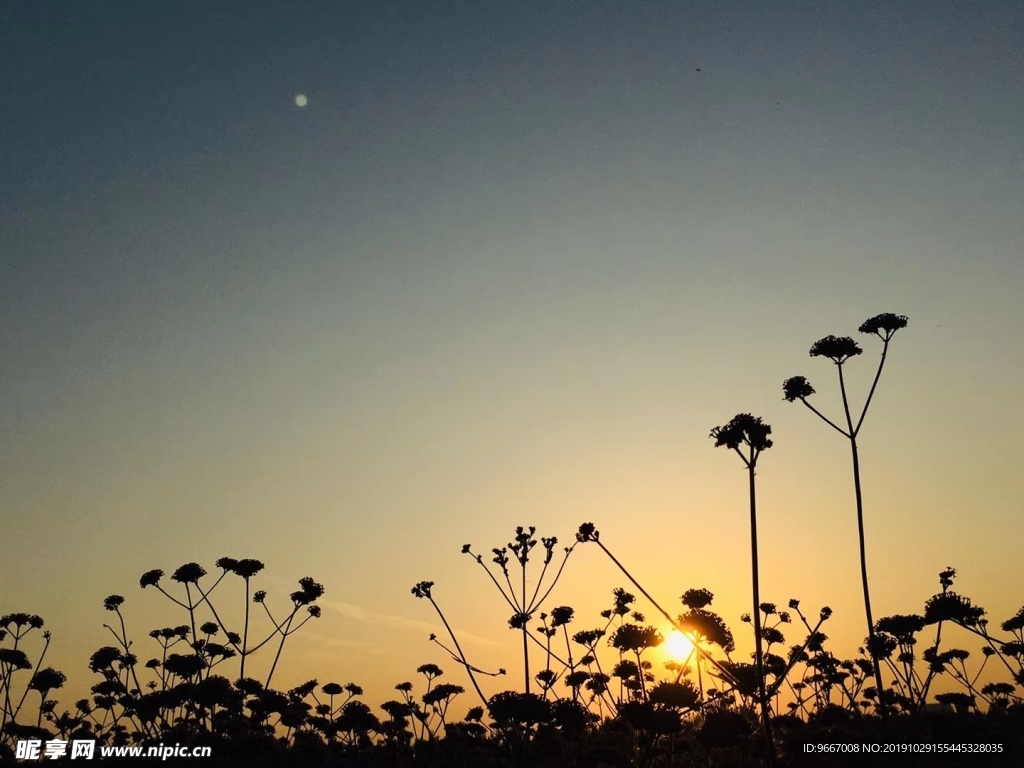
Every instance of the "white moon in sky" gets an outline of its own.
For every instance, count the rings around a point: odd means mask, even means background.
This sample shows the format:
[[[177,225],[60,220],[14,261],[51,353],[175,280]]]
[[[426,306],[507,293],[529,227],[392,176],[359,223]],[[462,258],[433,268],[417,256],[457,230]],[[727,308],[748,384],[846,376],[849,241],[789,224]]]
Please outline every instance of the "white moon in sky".
[[[300,94],[295,95],[295,104],[300,108],[304,107],[308,104],[308,100],[305,94]]]

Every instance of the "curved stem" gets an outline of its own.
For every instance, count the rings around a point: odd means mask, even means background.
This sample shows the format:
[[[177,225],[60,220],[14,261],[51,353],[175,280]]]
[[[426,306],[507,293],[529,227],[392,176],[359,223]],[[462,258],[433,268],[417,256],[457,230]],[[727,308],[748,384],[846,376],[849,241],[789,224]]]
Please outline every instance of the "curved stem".
[[[440,618],[453,642],[453,643],[461,658],[463,666],[466,668],[473,686],[485,707],[490,712],[489,703],[481,690],[473,673],[472,668],[467,659],[454,633],[439,607],[436,603],[433,598],[428,596],[430,602]]]
[[[281,634],[281,640],[273,662],[270,669],[264,688],[269,690],[271,680],[282,652],[284,643],[287,638],[290,627],[298,611],[298,605],[292,612]]]
[[[886,358],[889,340],[885,339],[882,353],[877,371],[864,406],[863,410],[856,426],[852,431],[852,436],[856,436],[859,432],[879,380]]]
[[[600,540],[595,538],[593,540],[605,553],[630,581],[666,619],[673,628],[681,632],[683,631],[676,620],[675,621],[634,578],[604,545]],[[735,677],[707,652],[700,648],[695,646],[700,657],[706,660],[719,672],[721,677],[735,687],[737,682]]]

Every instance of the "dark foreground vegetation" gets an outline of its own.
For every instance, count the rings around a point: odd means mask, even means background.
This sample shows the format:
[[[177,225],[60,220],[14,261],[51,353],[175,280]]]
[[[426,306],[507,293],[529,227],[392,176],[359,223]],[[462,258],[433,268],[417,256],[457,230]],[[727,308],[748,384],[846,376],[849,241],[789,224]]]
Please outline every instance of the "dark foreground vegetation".
[[[804,405],[850,443],[867,635],[853,658],[836,657],[828,647],[829,607],[809,609],[793,598],[784,605],[763,601],[758,571],[756,469],[763,453],[772,447],[771,427],[747,413],[710,432],[715,445],[740,455],[748,474],[751,553],[751,609],[740,621],[753,635],[755,651],[746,661],[736,657],[733,631],[713,609],[714,594],[703,588],[687,589],[669,611],[637,581],[590,523],[581,524],[569,547],[521,526],[506,545],[479,555],[469,543],[461,549],[493,584],[510,611],[509,625],[523,658],[518,684],[488,698],[480,686],[481,677],[507,675],[474,666],[447,620],[433,582],[417,582],[411,593],[437,613],[445,634],[429,638],[452,664],[447,674],[436,664],[424,664],[377,709],[365,705],[359,685],[312,680],[285,691],[271,687],[288,638],[319,616],[323,585],[304,577],[278,613],[255,585],[264,564],[254,559],[220,558],[213,576],[195,562],[180,566],[166,581],[161,570],[148,571],[140,580],[141,588],[160,592],[178,612],[178,618],[141,641],[129,633],[123,596],[105,598],[111,643],[92,654],[88,670],[95,676],[90,698],[62,705],[54,697],[67,682],[64,673],[43,665],[52,639],[39,616],[19,612],[0,616],[0,762],[14,762],[27,741],[68,743],[65,762],[76,739],[106,746],[211,746],[207,764],[374,766],[629,766],[639,768],[686,766],[1024,765],[1024,608],[992,627],[983,608],[954,591],[955,569],[940,572],[938,589],[918,613],[872,618],[857,439],[896,331],[907,326],[906,317],[888,314],[869,319],[859,329],[883,341],[878,371],[859,417],[850,410],[842,366],[862,351],[852,338],[831,336],[814,343],[810,355],[830,360],[838,371],[844,418],[832,421],[807,401],[815,391],[802,375],[784,382],[784,397]],[[625,579],[599,617],[578,617],[572,607],[558,604],[551,595],[574,552],[585,546],[602,552]],[[667,640],[644,611],[683,634],[693,646],[688,658],[655,669],[650,652]],[[245,610],[227,614],[216,589],[228,578],[242,580]],[[967,637],[982,645],[975,655],[954,645]],[[956,690],[934,694],[938,680],[953,681]],[[254,676],[252,657],[258,653],[266,675]],[[160,760],[119,758],[120,765]],[[239,616],[230,629],[223,617]],[[196,762],[174,758],[168,764]]]

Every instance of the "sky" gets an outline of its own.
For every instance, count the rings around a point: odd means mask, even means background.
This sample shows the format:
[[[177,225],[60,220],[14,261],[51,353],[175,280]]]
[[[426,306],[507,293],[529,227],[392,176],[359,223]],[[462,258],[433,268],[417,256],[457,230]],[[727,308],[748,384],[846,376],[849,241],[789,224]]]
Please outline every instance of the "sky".
[[[475,665],[510,670],[487,690],[512,687],[522,664],[501,597],[461,545],[487,553],[526,524],[569,545],[580,522],[593,522],[616,557],[673,613],[685,588],[705,586],[749,653],[750,561],[746,478],[739,457],[714,448],[708,430],[746,411],[772,424],[775,443],[757,467],[762,599],[834,608],[827,630],[837,655],[852,656],[865,634],[848,445],[807,409],[781,399],[784,378],[807,375],[819,410],[842,418],[835,368],[807,351],[823,335],[857,335],[866,352],[847,366],[853,403],[863,404],[882,343],[855,331],[877,312],[905,313],[861,435],[868,559],[875,616],[920,611],[946,565],[960,570],[956,586],[1003,621],[1021,606],[1019,436],[1024,430],[1024,16],[1018,3],[850,2],[347,2],[6,3],[0,11],[0,609],[38,613],[54,633],[47,661],[67,672],[69,694],[88,691],[90,652],[111,642],[102,598],[117,593],[141,659],[157,652],[148,630],[185,622],[181,610],[137,581],[144,571],[225,557],[258,557],[268,568],[254,580],[278,614],[301,576],[325,584],[324,615],[288,640],[275,684],[355,681],[378,703],[425,661],[441,664],[450,682],[469,684],[427,635],[442,625],[410,587],[427,579]],[[592,543],[576,548],[547,606],[574,605],[576,629],[592,628],[624,578]],[[238,620],[244,597],[237,579],[218,587],[225,614]]]

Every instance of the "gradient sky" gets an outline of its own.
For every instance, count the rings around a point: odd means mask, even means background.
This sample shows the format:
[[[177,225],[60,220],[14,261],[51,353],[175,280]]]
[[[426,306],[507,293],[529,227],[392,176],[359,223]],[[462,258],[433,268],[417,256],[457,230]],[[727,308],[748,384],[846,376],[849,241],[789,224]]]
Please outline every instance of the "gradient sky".
[[[501,598],[460,548],[502,546],[519,523],[568,541],[584,520],[672,611],[683,589],[705,586],[748,648],[738,617],[749,605],[749,544],[743,464],[707,439],[710,428],[748,410],[772,423],[776,445],[759,464],[762,597],[836,610],[827,631],[838,654],[851,655],[864,634],[848,447],[804,407],[781,401],[782,379],[803,373],[817,386],[816,405],[839,417],[834,367],[806,353],[825,334],[853,334],[867,316],[891,310],[911,317],[896,339],[862,437],[869,558],[876,616],[919,611],[947,564],[961,569],[957,587],[1004,620],[1022,601],[1019,435],[1024,431],[1024,19],[1019,2],[799,2],[771,3],[351,2],[260,3],[4,3],[0,13],[0,610],[41,613],[55,634],[48,661],[69,673],[68,693],[86,692],[88,654],[105,643],[103,597],[119,592],[142,659],[156,653],[147,631],[185,619],[137,579],[143,571],[228,556],[261,558],[272,605],[307,574],[326,584],[325,615],[294,638],[277,683],[358,681],[374,703],[428,660],[465,685],[457,668],[426,640],[438,621],[408,590],[426,578],[479,666],[521,668]],[[576,605],[578,629],[594,626],[621,578],[593,544],[578,549],[549,605]],[[855,402],[862,403],[881,344],[864,336],[865,355],[849,364]]]

